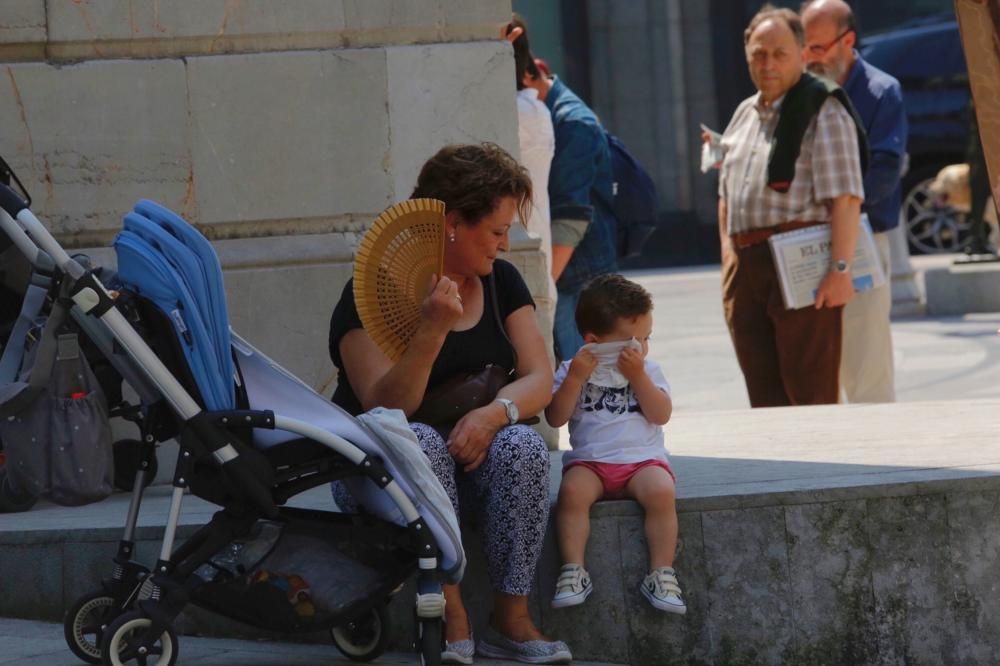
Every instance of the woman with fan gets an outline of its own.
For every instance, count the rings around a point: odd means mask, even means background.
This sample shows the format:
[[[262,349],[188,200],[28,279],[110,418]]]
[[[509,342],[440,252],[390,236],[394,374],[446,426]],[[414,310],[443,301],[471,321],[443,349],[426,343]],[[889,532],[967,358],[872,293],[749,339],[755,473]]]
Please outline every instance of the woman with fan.
[[[423,166],[412,197],[443,201],[443,271],[431,277],[412,330],[397,354],[376,325],[365,326],[360,313],[369,307],[356,269],[355,279],[347,284],[331,318],[330,355],[340,374],[333,400],[353,414],[379,406],[402,409],[411,420],[411,426],[457,511],[473,515],[482,535],[496,601],[489,627],[478,643],[479,655],[539,663],[561,663],[572,659],[567,644],[544,637],[529,617],[527,598],[547,524],[549,456],[538,433],[518,421],[538,414],[550,401],[553,373],[534,314],[534,302],[519,271],[497,255],[508,250],[508,231],[518,213],[523,221],[531,205],[531,180],[526,170],[498,145],[488,144],[445,146]],[[470,624],[457,587],[446,588],[446,662],[472,664],[474,648]],[[455,389],[469,382],[482,387],[483,377],[501,367],[511,374],[501,388],[451,423],[439,423],[441,408],[455,408]],[[345,492],[334,491],[338,504],[352,502]],[[419,422],[424,414],[433,417],[431,425]]]

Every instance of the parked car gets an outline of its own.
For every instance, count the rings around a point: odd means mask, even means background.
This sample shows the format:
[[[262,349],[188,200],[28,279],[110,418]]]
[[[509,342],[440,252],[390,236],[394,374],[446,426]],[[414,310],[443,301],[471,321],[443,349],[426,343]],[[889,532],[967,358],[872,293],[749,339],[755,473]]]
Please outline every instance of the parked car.
[[[912,250],[919,253],[958,252],[967,246],[970,231],[966,215],[949,206],[940,204],[940,198],[932,196],[929,188],[939,171],[948,165],[965,162],[969,128],[970,94],[967,71],[958,25],[953,12],[910,21],[891,31],[864,36],[859,50],[867,61],[897,78],[902,85],[909,126],[909,168],[903,179],[903,198],[900,220],[905,227]]]

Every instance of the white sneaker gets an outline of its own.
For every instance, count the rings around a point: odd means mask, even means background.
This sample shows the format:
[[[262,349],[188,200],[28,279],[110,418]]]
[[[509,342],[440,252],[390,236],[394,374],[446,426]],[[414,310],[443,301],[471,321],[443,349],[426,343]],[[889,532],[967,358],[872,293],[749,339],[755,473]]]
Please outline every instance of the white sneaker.
[[[575,564],[567,564],[562,567],[556,583],[556,590],[551,604],[552,608],[562,608],[577,605],[583,603],[591,593],[593,588],[589,574],[582,566]]]
[[[641,591],[654,608],[667,612],[682,615],[686,613],[686,606],[682,598],[682,592],[679,586],[674,569],[670,567],[659,567],[645,577],[641,586]]]

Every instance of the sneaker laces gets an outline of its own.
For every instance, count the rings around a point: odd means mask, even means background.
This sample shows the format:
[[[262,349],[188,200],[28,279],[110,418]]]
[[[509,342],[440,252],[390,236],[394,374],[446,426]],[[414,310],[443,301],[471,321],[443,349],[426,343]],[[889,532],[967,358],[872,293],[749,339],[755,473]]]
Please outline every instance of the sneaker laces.
[[[582,567],[577,566],[572,568],[564,568],[557,579],[556,586],[556,595],[565,592],[578,592],[583,586],[582,581],[585,571]]]

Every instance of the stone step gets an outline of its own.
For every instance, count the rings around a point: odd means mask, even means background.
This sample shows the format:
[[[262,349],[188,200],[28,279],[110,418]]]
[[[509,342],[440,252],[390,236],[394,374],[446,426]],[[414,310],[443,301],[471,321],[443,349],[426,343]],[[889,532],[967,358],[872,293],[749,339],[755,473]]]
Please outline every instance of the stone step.
[[[586,559],[596,590],[583,607],[553,611],[548,605],[559,563],[550,524],[532,598],[532,611],[546,633],[567,640],[577,658],[617,663],[900,663],[1000,663],[1000,603],[995,592],[1000,565],[1000,440],[996,418],[998,399],[867,406],[837,406],[702,413],[678,412],[668,427],[668,446],[679,481],[678,511],[683,548],[675,562],[690,610],[685,617],[670,616],[651,610],[637,589],[647,567],[641,512],[633,502],[601,502],[592,510],[592,535]],[[0,615],[57,620],[65,607],[107,575],[129,498],[118,494],[101,504],[69,510],[45,504],[26,514],[0,516]],[[477,534],[465,539],[471,562],[462,588],[476,629],[483,630],[492,598]],[[141,511],[138,556],[143,563],[155,560],[168,504],[165,489],[153,488]],[[259,632],[190,612],[180,629],[220,635],[257,636]],[[409,637],[413,596],[407,587],[390,607],[396,647],[404,647]],[[192,497],[185,502],[184,530],[207,521],[214,508]],[[330,506],[326,489],[316,489],[298,498],[301,505]],[[554,492],[559,465],[552,470]]]

